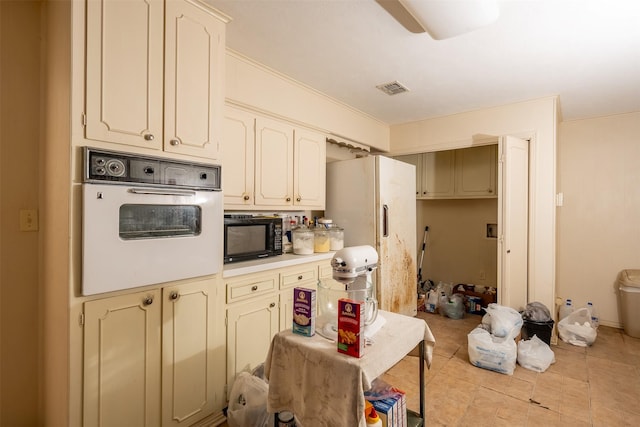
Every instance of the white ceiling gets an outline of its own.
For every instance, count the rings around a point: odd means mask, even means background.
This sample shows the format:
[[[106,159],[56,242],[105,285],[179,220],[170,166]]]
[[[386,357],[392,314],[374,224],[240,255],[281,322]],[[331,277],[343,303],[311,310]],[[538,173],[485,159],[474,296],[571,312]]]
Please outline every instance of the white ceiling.
[[[232,49],[389,124],[401,123],[554,95],[559,95],[563,119],[567,120],[640,111],[640,0],[519,0],[499,1],[501,13],[497,22],[487,27],[449,39],[435,41],[427,33],[415,34],[407,31],[374,0],[205,0],[234,19],[227,25],[227,46]],[[375,87],[395,80],[406,86],[411,91],[390,97]]]

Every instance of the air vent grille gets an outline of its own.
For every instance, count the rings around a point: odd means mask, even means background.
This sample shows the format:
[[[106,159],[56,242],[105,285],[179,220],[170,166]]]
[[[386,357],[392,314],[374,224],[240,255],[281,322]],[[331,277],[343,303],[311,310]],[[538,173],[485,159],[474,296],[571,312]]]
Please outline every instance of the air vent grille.
[[[397,81],[393,81],[393,82],[382,84],[375,87],[388,95],[394,95],[410,91],[406,87]]]

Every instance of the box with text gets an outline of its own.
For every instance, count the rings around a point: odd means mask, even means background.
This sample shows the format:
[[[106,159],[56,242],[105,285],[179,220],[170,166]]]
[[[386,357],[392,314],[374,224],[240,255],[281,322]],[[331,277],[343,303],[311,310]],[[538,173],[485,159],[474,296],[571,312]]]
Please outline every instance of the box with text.
[[[338,340],[337,347],[339,352],[355,357],[363,357],[365,345],[364,326],[364,319],[365,303],[361,301],[357,301],[344,298],[338,300]]]
[[[312,336],[315,332],[316,302],[316,291],[311,289],[295,287],[293,291],[293,320],[292,331],[295,333],[307,336]]]

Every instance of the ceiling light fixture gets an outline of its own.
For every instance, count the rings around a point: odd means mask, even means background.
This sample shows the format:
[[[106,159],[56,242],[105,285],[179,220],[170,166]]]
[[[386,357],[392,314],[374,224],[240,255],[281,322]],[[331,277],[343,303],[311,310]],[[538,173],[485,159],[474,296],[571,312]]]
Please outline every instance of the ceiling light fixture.
[[[488,25],[496,21],[499,15],[499,8],[496,0],[376,0],[383,8],[408,30],[414,33],[421,33],[426,31],[433,39],[438,40],[454,37]]]

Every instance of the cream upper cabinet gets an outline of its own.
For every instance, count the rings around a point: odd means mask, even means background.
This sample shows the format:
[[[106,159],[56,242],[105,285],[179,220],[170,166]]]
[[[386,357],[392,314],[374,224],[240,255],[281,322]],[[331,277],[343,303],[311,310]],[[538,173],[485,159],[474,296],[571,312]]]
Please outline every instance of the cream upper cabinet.
[[[84,304],[84,425],[121,426],[125,425],[148,426],[167,426],[190,425],[223,409],[226,399],[222,385],[224,381],[224,361],[217,357],[214,343],[216,278],[206,278],[163,288],[89,301]]]
[[[225,111],[222,157],[224,165],[223,170],[223,186],[225,201],[225,209],[247,209],[251,210],[280,209],[324,209],[325,204],[326,172],[326,138],[324,134],[290,124],[286,122],[256,115],[240,109],[228,106]]]
[[[255,204],[262,207],[281,206],[293,206],[293,175],[294,143],[293,126],[276,120],[258,117],[256,123],[255,153],[256,157],[255,172]]]
[[[456,194],[465,197],[497,197],[496,187],[497,181],[497,145],[485,145],[487,146],[472,147],[455,151]]]
[[[243,208],[254,204],[254,191],[255,115],[235,108],[225,107],[222,143],[223,148],[222,153],[223,164],[222,173],[222,183],[225,207],[234,206]]]
[[[437,152],[423,153],[422,166],[421,197],[427,198],[450,197],[454,196],[454,151],[441,151]]]
[[[225,42],[225,19],[196,0],[176,0],[158,1],[132,0],[125,2],[114,0],[88,0],[86,19],[86,138],[212,159],[218,158],[222,115]]]
[[[496,190],[497,180],[497,145],[487,145],[462,149],[398,156],[394,158],[416,166],[416,196],[420,199],[484,198],[492,198],[497,196]]]
[[[146,291],[92,301],[84,303],[84,346],[83,425],[113,427],[128,425],[145,426],[151,427],[160,425],[161,385],[161,311],[160,290]]]

